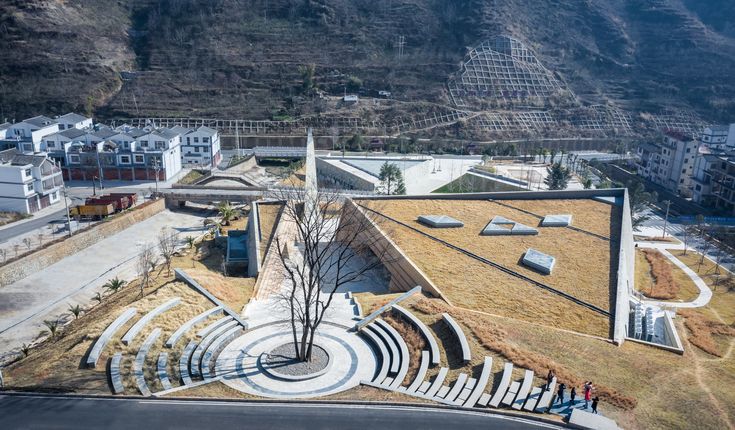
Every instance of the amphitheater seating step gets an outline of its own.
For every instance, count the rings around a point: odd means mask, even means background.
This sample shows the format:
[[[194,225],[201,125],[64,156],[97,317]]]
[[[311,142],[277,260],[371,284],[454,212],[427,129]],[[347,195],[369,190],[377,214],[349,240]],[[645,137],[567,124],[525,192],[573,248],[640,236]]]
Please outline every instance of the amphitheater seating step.
[[[510,386],[506,394],[501,402],[502,405],[511,406],[520,388],[520,382],[514,380],[510,385]]]
[[[513,368],[513,364],[509,362],[505,364],[503,373],[499,384],[489,404],[490,407],[497,407],[499,406],[507,391],[512,377]]]
[[[376,369],[376,373],[371,382],[380,383],[386,378],[389,370],[390,362],[390,355],[384,342],[370,324],[358,332],[368,339],[378,350],[377,356],[380,361],[380,367]]]
[[[453,404],[463,389],[468,379],[468,374],[462,373],[458,375],[457,379],[448,394],[443,398]]]
[[[554,394],[556,387],[557,380],[555,376],[549,386],[549,388],[542,393],[541,397],[536,406],[535,411],[541,413],[545,412],[550,407]]]
[[[201,338],[205,337],[210,333],[225,324],[232,321],[234,319],[228,315],[215,321],[210,324],[197,332],[197,336]]]
[[[173,387],[168,376],[167,366],[168,358],[168,352],[160,352],[157,363],[157,373],[162,386],[164,390],[169,390]]]
[[[118,352],[114,354],[111,360],[110,367],[110,377],[113,388],[114,394],[119,394],[124,393],[124,388],[120,371],[120,365],[122,358],[122,352]]]
[[[129,308],[124,311],[104,330],[91,349],[86,361],[86,365],[91,368],[95,368],[101,353],[106,345],[111,339],[115,332],[136,315],[137,311],[135,308]]]
[[[529,396],[522,410],[530,411],[534,411],[543,391],[542,387],[533,387]]]
[[[428,389],[425,394],[427,398],[431,398],[435,396],[441,387],[448,373],[449,369],[445,367],[442,367],[429,388]]]
[[[412,393],[416,391],[423,382],[427,371],[430,359],[429,358],[430,355],[428,351],[425,350],[421,352],[421,359],[420,366],[417,372],[414,380],[412,384],[405,390],[409,393]]]
[[[375,323],[382,326],[383,329],[386,330],[396,343],[399,349],[399,369],[395,377],[393,382],[389,384],[390,388],[396,389],[401,386],[408,372],[410,356],[407,345],[401,335],[388,323],[381,319],[377,319]]]
[[[214,340],[209,346],[203,356],[200,364],[202,377],[206,379],[210,378],[214,375],[211,374],[213,369],[209,368],[215,354],[227,343],[234,339],[242,330],[241,326],[238,325],[228,330]]]
[[[154,318],[164,312],[165,312],[181,303],[181,298],[176,297],[169,300],[155,308],[140,318],[128,331],[123,337],[122,340],[123,344],[129,345],[143,328]]]
[[[521,410],[528,396],[533,384],[534,372],[530,370],[526,370],[524,376],[522,383],[519,389],[515,400],[512,406],[512,408],[517,410]]]
[[[215,330],[209,333],[199,344],[192,355],[190,366],[192,376],[202,376],[200,368],[202,357],[211,344],[220,336],[231,329],[239,326],[239,322],[233,319],[232,319],[227,323],[220,326]]]
[[[440,354],[437,340],[428,327],[417,317],[412,313],[399,305],[394,305],[393,310],[400,314],[403,318],[407,320],[420,331],[427,343],[431,357],[431,365],[438,365],[440,362]]]
[[[435,397],[444,399],[446,397],[450,390],[450,387],[445,385],[440,388]]]
[[[134,363],[134,374],[139,391],[144,396],[151,396],[151,393],[147,385],[144,374],[145,360],[148,352],[161,334],[161,328],[155,328],[146,339],[140,348],[136,356]]]
[[[428,381],[424,381],[416,391],[416,392],[424,395],[431,385],[432,384]]]
[[[400,369],[400,358],[399,347],[390,335],[385,329],[383,325],[379,324],[369,324],[373,329],[382,339],[388,350],[390,354],[390,361],[389,374],[397,374]]]
[[[486,406],[489,402],[491,398],[490,394],[486,393],[482,393],[477,404],[482,406]]]
[[[463,331],[459,325],[449,314],[443,313],[442,315],[443,319],[448,325],[457,338],[460,344],[462,352],[462,357],[465,362],[471,361],[471,353],[468,341],[467,340]]]
[[[223,312],[223,308],[219,306],[208,310],[200,314],[189,320],[178,328],[169,338],[166,342],[165,346],[171,349],[181,336],[190,330],[195,325],[205,320],[211,316]]]
[[[486,387],[492,372],[492,357],[485,356],[483,366],[480,376],[477,381],[477,382],[472,391],[463,405],[465,407],[474,407],[481,398]],[[487,401],[482,404],[486,406]],[[488,402],[489,400],[489,394],[488,396]]]
[[[182,384],[186,385],[190,385],[194,382],[191,379],[191,374],[189,369],[189,365],[192,355],[198,344],[197,342],[192,340],[187,345],[181,355],[179,361],[179,371],[182,382]]]

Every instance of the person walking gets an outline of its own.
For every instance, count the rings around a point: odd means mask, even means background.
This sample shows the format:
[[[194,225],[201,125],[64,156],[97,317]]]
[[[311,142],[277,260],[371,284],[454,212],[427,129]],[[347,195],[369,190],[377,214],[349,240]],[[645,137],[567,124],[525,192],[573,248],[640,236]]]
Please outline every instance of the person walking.
[[[598,407],[599,397],[597,396],[595,396],[593,400],[592,398],[592,410],[594,414],[596,414],[598,413],[597,409]]]
[[[570,393],[570,407],[574,407],[574,404],[576,396],[576,387],[572,387]]]
[[[592,385],[592,381],[587,381],[584,386],[584,391],[585,409],[589,408],[589,403],[591,399]]]
[[[564,392],[566,387],[567,386],[563,383],[561,383],[558,388],[558,392],[557,394],[558,398],[558,402],[563,405]]]
[[[549,390],[551,383],[553,380],[555,376],[555,373],[553,369],[550,369],[547,376],[547,382],[545,390]]]

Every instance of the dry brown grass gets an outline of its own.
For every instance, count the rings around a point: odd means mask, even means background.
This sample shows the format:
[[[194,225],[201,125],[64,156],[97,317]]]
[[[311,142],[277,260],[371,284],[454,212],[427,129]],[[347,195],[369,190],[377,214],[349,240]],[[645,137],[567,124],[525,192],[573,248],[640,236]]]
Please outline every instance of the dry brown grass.
[[[258,203],[258,214],[260,225],[261,236],[260,251],[262,261],[264,261],[267,250],[276,227],[284,205],[280,203]]]
[[[255,283],[255,278],[227,277],[220,273],[201,269],[189,269],[185,272],[206,289],[232,309],[238,312],[245,306],[252,296],[253,290]]]
[[[450,307],[441,301],[423,298],[419,300],[413,305],[415,309],[425,313],[434,314],[449,312],[462,324],[469,329],[472,334],[486,349],[497,353],[507,360],[523,368],[533,370],[536,375],[546,375],[550,369],[554,369],[558,379],[570,387],[574,386],[579,387],[583,385],[585,381],[574,373],[545,355],[520,347],[508,341],[508,333],[502,329],[490,318],[483,315]],[[611,388],[597,385],[596,393],[605,401],[623,409],[629,410],[635,408],[637,402],[635,398],[623,395]]]
[[[694,271],[698,274],[713,291],[713,297],[709,304],[703,310],[712,320],[720,320],[727,324],[731,324],[735,323],[735,289],[732,285],[733,279],[730,273],[720,268],[720,275],[718,280],[716,264],[712,261],[705,257],[700,267],[701,254],[689,250],[684,256],[683,250],[672,250],[670,252]]]
[[[679,291],[679,285],[674,279],[672,271],[672,265],[662,253],[654,249],[641,249],[650,268],[650,273],[654,282],[642,286],[638,288],[642,293],[648,297],[656,299],[669,300],[676,298]]]
[[[403,385],[408,386],[412,383],[416,376],[421,362],[421,352],[426,348],[426,342],[420,333],[412,326],[401,318],[388,314],[382,318],[388,323],[398,332],[405,342],[409,351],[409,368]]]
[[[718,357],[722,357],[722,352],[716,341],[715,336],[720,336],[735,337],[735,326],[729,325],[708,319],[701,313],[697,311],[689,309],[684,309],[679,311],[679,315],[685,317],[685,325],[691,334],[688,338],[689,342],[696,346],[705,352]]]

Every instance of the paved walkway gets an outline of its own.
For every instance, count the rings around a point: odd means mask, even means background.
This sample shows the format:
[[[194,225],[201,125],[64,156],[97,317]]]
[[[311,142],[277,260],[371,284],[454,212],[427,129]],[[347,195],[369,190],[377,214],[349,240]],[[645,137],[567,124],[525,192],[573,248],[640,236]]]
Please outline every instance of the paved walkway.
[[[637,242],[640,248],[656,249],[669,259],[669,261],[684,271],[692,280],[699,290],[699,294],[697,298],[692,301],[688,302],[658,301],[652,300],[642,300],[646,305],[654,305],[659,307],[680,308],[696,308],[706,306],[712,298],[712,291],[703,279],[695,272],[680,260],[670,253],[667,249],[683,249],[683,244],[658,243],[646,242]]]
[[[156,235],[165,226],[184,232],[182,236],[195,235],[202,230],[202,217],[186,213],[165,211],[128,228],[19,281],[4,287],[0,287],[0,362],[6,357],[13,355],[24,342],[30,344],[44,327],[43,320],[67,317],[69,305],[87,306],[96,292],[100,292],[108,279],[117,277],[131,281],[136,275],[135,259],[145,245],[154,245]]]

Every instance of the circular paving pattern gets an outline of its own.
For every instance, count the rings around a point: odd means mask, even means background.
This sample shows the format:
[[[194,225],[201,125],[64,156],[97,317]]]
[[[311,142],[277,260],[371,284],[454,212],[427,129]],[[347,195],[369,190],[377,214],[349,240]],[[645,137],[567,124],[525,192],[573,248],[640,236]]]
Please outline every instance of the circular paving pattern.
[[[284,345],[292,346],[292,332],[287,324],[266,325],[249,331],[233,341],[220,353],[216,363],[216,375],[223,375],[222,382],[234,389],[254,395],[275,398],[308,398],[328,395],[347,390],[360,384],[360,380],[371,380],[376,370],[376,358],[370,346],[357,334],[342,327],[325,323],[320,326],[315,338],[315,345],[319,345],[328,356],[328,364],[320,370],[315,371],[307,378],[291,378],[282,370],[276,369],[275,375],[265,370],[262,364],[265,355],[277,350]]]
[[[290,381],[306,380],[320,376],[329,371],[330,357],[328,352],[316,343],[312,347],[311,359],[307,361],[298,360],[293,341],[276,347],[269,352],[262,354],[259,359],[260,366],[266,372],[279,379]]]

